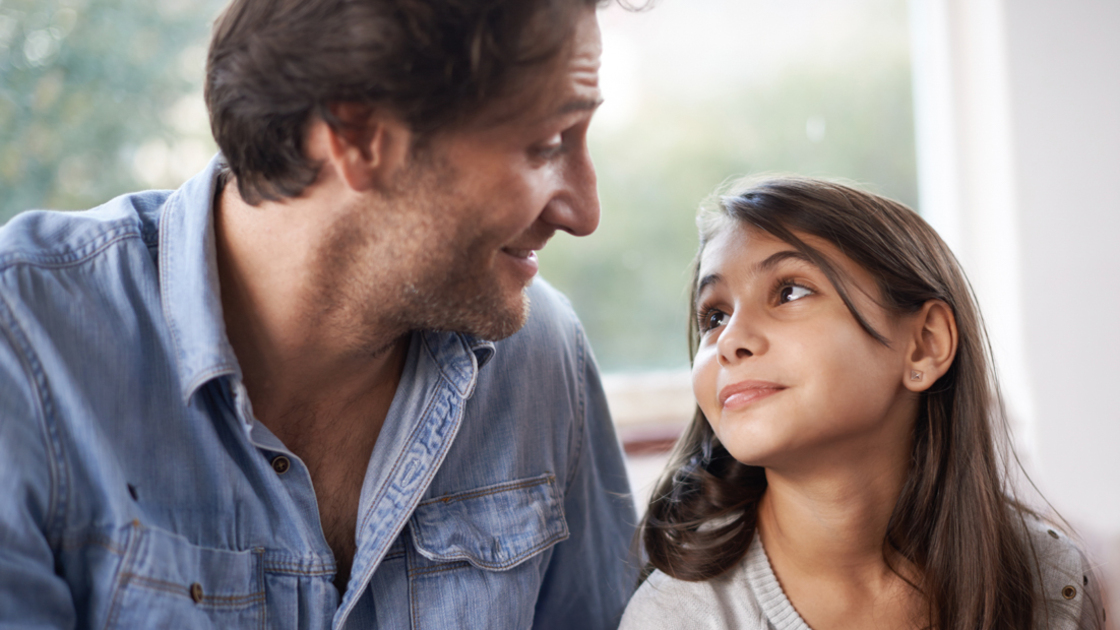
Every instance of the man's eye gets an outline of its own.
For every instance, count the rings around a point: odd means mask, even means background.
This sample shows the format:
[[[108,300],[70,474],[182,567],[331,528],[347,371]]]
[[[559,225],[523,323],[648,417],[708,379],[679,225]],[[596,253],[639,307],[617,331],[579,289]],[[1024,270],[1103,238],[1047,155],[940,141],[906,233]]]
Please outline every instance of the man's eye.
[[[813,291],[807,288],[797,285],[784,285],[779,291],[779,303],[785,303],[797,300],[807,296],[813,293]]]
[[[548,159],[560,154],[564,148],[563,138],[561,134],[557,134],[546,142],[533,148],[533,154],[537,157],[544,159]]]

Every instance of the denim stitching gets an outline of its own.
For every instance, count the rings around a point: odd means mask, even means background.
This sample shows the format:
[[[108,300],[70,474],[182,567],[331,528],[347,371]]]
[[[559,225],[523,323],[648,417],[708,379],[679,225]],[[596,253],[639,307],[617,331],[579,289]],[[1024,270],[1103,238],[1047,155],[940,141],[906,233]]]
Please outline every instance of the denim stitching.
[[[134,238],[143,242],[141,235],[134,231],[135,225],[116,226],[99,234],[92,239],[68,252],[41,256],[30,255],[25,252],[12,252],[0,257],[0,271],[6,271],[18,266],[28,266],[47,269],[61,269],[81,264],[96,256],[112,245],[120,241]]]
[[[448,428],[446,438],[440,448],[435,460],[430,463],[427,473],[417,486],[427,488],[444,461],[450,445],[458,431],[464,412],[464,400],[452,389],[448,395],[448,411],[444,421]],[[400,533],[409,521],[409,516],[415,511],[421,493],[417,491],[414,495],[412,506],[398,512],[399,525],[375,551],[372,557],[383,554],[386,549]],[[361,580],[366,583],[372,576],[375,563],[371,562],[362,575]],[[420,422],[416,426],[407,443],[411,444],[416,434],[428,422]],[[438,387],[429,402],[429,407],[440,394],[440,388]],[[375,506],[388,490],[388,484],[376,500],[371,504]],[[349,614],[357,600],[353,599],[346,609],[345,614]],[[363,528],[375,509],[371,508],[363,522]],[[390,478],[401,460],[399,456],[390,474]],[[453,403],[453,399],[458,400],[458,404]],[[408,451],[407,447],[402,455]],[[454,398],[450,393],[455,393]]]
[[[411,625],[413,630],[420,630],[420,623],[418,611],[417,593],[414,591],[412,578],[414,554],[415,554],[414,545],[408,544],[405,550],[405,562],[406,582],[409,593]],[[405,535],[411,539],[411,529]],[[411,540],[407,541],[411,543]]]
[[[128,530],[128,539],[126,543],[126,551],[118,568],[118,572],[113,581],[116,585],[104,628],[107,629],[115,625],[121,610],[121,599],[127,586],[132,565],[136,561],[137,548],[140,544],[141,525],[135,520]]]
[[[258,583],[262,597],[262,603],[266,598],[266,583],[264,565],[264,559],[265,549],[262,547],[253,548],[253,552],[257,557],[257,563],[258,573],[257,577]],[[265,604],[261,609],[259,617],[260,621],[259,630],[265,630],[267,627],[267,618],[268,608]]]
[[[168,316],[171,311],[169,304],[170,294],[168,287],[168,277],[174,241],[167,236],[170,222],[164,214],[174,211],[174,194],[165,201],[159,213],[158,239],[159,245],[159,259],[157,264],[160,286],[160,305],[168,331],[171,337],[175,356],[176,367],[182,366],[182,345],[179,332],[172,318]],[[186,393],[182,391],[185,405],[188,401]]]
[[[307,563],[295,561],[288,561],[270,560],[265,563],[271,568],[288,569],[302,569],[306,566],[308,570],[329,570],[334,569],[332,565],[325,563]]]
[[[472,566],[468,561],[454,561],[427,568],[408,571],[408,578],[416,577],[455,570],[463,568],[468,568]]]
[[[265,591],[261,590],[247,595],[209,595],[204,593],[198,603],[202,605],[208,605],[214,608],[231,608],[242,607],[248,604],[260,603],[265,601]],[[139,585],[140,587],[193,599],[189,586],[185,586],[181,583],[167,581],[134,574],[125,574],[126,579],[130,582]]]
[[[492,563],[484,562],[465,554],[457,554],[446,558],[444,562],[458,562],[462,561],[482,569],[495,570],[502,570],[515,566],[531,556],[557,542],[567,539],[570,535],[568,531],[562,531],[554,534],[537,545],[512,558],[508,561],[503,563]],[[456,560],[460,558],[465,560]]]
[[[29,340],[21,328],[6,298],[0,292],[0,319],[8,326],[0,326],[0,330],[4,330],[25,370],[25,374],[35,390],[38,409],[42,425],[45,430],[44,438],[51,478],[51,494],[49,498],[46,522],[49,537],[60,537],[65,528],[65,515],[69,505],[69,470],[62,439],[55,417],[53,401],[45,373]]]
[[[437,504],[444,504],[498,494],[505,492],[553,483],[555,476],[550,474],[546,476],[527,480],[510,482],[490,488],[464,492],[435,498],[421,503],[417,507],[425,507]]]
[[[319,569],[307,568],[309,569],[291,568],[281,567],[271,564],[267,564],[264,569],[269,573],[275,574],[292,575],[307,576],[312,577],[317,576],[330,575],[334,573],[334,569],[324,567]]]
[[[422,431],[426,423],[424,420],[428,417],[434,404],[436,399],[440,394],[438,386],[429,397],[425,403],[424,409],[420,415],[421,421],[416,424],[406,440],[406,445],[412,444],[416,438],[417,434]],[[380,490],[379,494],[370,502],[371,507],[364,516],[359,530],[364,530],[369,520],[372,516],[374,510],[372,506],[376,506],[384,497],[388,490],[390,484],[386,484]],[[393,463],[386,478],[391,479],[394,477],[400,466],[408,451],[407,447],[399,453]]]

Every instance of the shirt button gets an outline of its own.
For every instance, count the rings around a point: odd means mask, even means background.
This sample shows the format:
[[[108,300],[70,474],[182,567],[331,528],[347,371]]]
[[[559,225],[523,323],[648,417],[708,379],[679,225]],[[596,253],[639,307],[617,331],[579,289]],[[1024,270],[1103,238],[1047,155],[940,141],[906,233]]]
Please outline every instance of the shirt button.
[[[197,604],[201,602],[203,598],[203,591],[202,586],[196,582],[191,584],[189,589],[191,598],[193,602]]]
[[[289,469],[291,464],[288,457],[280,455],[271,460],[271,466],[277,474],[285,474]]]

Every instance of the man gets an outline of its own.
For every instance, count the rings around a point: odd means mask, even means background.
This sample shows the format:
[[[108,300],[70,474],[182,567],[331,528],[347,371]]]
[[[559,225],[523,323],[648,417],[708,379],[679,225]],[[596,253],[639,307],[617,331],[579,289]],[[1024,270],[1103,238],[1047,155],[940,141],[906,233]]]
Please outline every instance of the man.
[[[535,277],[538,251],[558,229],[581,237],[595,230],[599,210],[585,133],[600,96],[597,80],[599,42],[594,3],[588,0],[235,0],[214,26],[205,93],[221,155],[181,189],[124,196],[86,214],[25,213],[0,232],[0,626],[130,628],[603,628],[615,625],[635,580],[626,558],[634,517],[622,463],[587,342],[565,299]]]

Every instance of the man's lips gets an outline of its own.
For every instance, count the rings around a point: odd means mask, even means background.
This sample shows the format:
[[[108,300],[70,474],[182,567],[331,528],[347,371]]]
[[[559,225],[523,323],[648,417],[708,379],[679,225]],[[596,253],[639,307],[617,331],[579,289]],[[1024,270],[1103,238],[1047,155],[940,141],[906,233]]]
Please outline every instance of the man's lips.
[[[525,259],[535,255],[536,248],[525,248],[503,247],[500,251],[514,257]]]
[[[719,401],[722,408],[736,409],[744,407],[761,399],[784,390],[785,386],[771,382],[755,380],[745,380],[725,386],[719,393]]]
[[[501,253],[507,256],[506,260],[512,263],[511,268],[520,278],[523,283],[529,283],[539,270],[539,265],[535,250],[538,248],[512,247],[504,247],[500,249]]]

